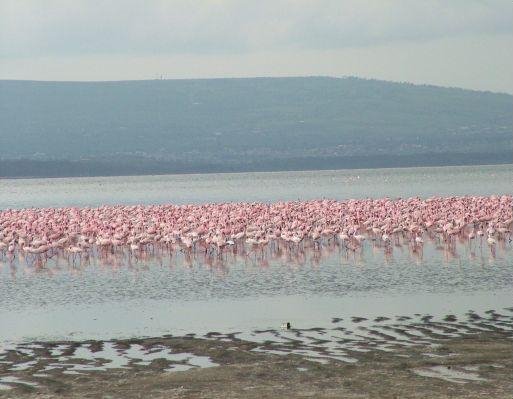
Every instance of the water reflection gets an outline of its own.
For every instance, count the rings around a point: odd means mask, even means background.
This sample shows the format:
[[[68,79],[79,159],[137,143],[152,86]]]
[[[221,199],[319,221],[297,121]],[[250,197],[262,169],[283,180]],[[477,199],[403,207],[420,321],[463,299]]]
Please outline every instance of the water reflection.
[[[284,321],[291,321],[293,326],[310,327],[326,327],[333,318],[363,317],[369,320],[385,317],[394,320],[395,316],[416,313],[429,314],[460,315],[470,309],[478,310],[499,309],[511,305],[513,250],[508,238],[491,247],[484,242],[459,240],[451,245],[425,234],[423,246],[414,246],[405,238],[399,237],[388,244],[378,240],[366,240],[358,250],[352,250],[338,240],[325,240],[320,244],[305,240],[298,245],[267,245],[264,249],[245,245],[234,245],[220,255],[174,248],[154,246],[135,255],[122,250],[92,252],[93,256],[73,258],[57,253],[42,264],[34,258],[1,258],[0,274],[0,340],[103,339],[132,336],[156,336],[168,333],[179,334],[202,331],[250,331],[280,326]]]
[[[513,285],[511,266],[513,262],[512,245],[507,239],[492,247],[478,242],[469,243],[463,241],[448,246],[434,237],[427,237],[421,248],[399,238],[390,245],[377,240],[367,242],[354,251],[336,240],[327,240],[320,245],[306,241],[297,246],[273,245],[257,249],[244,245],[231,247],[229,251],[214,255],[203,252],[154,246],[149,251],[140,251],[137,256],[125,250],[95,252],[91,255],[73,259],[58,252],[43,263],[29,257],[3,258],[0,264],[0,311],[39,307],[43,304],[75,304],[102,303],[112,301],[128,301],[139,298],[165,300],[204,300],[210,298],[239,298],[264,296],[309,294],[342,296],[352,293],[387,292],[392,293],[425,292],[446,292],[505,288]]]
[[[9,275],[14,278],[18,275],[45,274],[49,276],[64,272],[75,275],[93,267],[97,272],[112,271],[123,268],[134,271],[143,271],[155,266],[175,268],[179,267],[211,269],[219,275],[227,275],[231,267],[247,267],[267,269],[273,266],[279,265],[293,269],[307,267],[314,269],[320,268],[325,264],[331,264],[359,266],[380,264],[385,265],[393,265],[397,262],[421,266],[425,264],[486,266],[504,262],[512,257],[511,237],[506,236],[494,245],[484,243],[482,237],[472,241],[461,237],[454,241],[445,242],[433,234],[427,234],[422,245],[412,244],[410,237],[397,235],[389,242],[375,239],[357,247],[334,238],[320,241],[305,240],[298,244],[285,243],[277,240],[265,246],[248,245],[243,242],[236,243],[220,252],[205,249],[193,250],[185,248],[179,244],[146,246],[134,251],[121,247],[104,250],[98,247],[79,256],[56,250],[50,252],[45,256],[19,253],[15,256],[0,252],[0,266],[3,271],[2,276]]]

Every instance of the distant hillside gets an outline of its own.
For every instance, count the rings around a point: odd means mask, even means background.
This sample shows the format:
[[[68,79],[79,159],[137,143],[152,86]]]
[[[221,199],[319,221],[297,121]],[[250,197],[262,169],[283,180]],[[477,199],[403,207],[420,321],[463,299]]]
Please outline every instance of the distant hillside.
[[[307,77],[303,78],[272,78],[82,82],[0,81],[0,176],[32,176],[159,173],[361,167],[495,163],[510,163],[513,159],[513,99],[512,95],[350,78]]]

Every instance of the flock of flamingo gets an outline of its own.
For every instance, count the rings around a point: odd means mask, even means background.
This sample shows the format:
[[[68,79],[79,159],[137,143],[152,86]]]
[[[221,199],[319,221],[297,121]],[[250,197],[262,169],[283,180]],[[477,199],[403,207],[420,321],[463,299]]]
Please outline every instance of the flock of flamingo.
[[[9,209],[0,211],[0,258],[16,259],[44,266],[52,258],[80,259],[116,255],[138,259],[143,258],[145,254],[166,251],[170,254],[181,252],[189,256],[200,253],[209,258],[218,258],[229,252],[242,254],[261,253],[265,250],[293,252],[307,247],[314,251],[329,245],[355,252],[361,250],[367,241],[376,243],[389,252],[395,243],[405,243],[414,251],[421,251],[426,236],[449,249],[458,242],[470,245],[488,245],[493,250],[496,245],[511,242],[513,218],[513,197],[508,195],[498,196],[434,197],[423,200],[419,198],[397,199],[321,200],[268,203],[226,203],[195,205],[117,206],[104,206],[96,208],[57,208]]]

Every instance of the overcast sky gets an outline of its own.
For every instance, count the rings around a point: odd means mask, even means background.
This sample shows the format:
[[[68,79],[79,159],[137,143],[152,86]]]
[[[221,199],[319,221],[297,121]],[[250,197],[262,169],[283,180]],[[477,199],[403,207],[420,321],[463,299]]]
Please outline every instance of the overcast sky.
[[[106,80],[171,78],[322,75],[337,76],[354,76],[513,93],[513,2],[506,0],[274,0],[163,1],[159,0],[83,0],[0,0],[0,79],[71,80]]]

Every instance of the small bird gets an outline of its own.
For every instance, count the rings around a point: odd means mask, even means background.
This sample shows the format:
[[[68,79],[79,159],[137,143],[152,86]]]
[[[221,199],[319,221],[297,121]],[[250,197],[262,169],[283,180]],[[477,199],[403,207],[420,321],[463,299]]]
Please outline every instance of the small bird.
[[[497,241],[490,235],[489,235],[487,239],[487,241],[490,246],[494,246],[495,245]]]
[[[292,329],[291,328],[291,323],[289,322],[285,322],[287,323],[283,323],[281,326],[281,329],[286,330]]]

